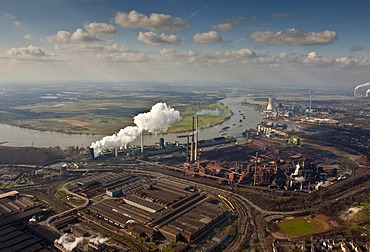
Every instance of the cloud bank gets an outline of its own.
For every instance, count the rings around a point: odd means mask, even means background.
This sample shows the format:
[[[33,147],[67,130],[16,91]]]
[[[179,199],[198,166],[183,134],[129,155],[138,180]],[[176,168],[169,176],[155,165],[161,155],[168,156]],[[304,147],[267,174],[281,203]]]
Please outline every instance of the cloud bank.
[[[294,28],[290,28],[283,31],[279,31],[275,32],[271,31],[257,31],[252,33],[250,37],[253,41],[267,44],[272,45],[323,45],[332,43],[337,37],[337,33],[334,31],[327,30],[320,32],[302,32]]]
[[[118,12],[115,17],[115,23],[124,28],[134,28],[145,29],[154,31],[177,32],[185,30],[188,26],[186,22],[180,18],[174,18],[169,15],[163,14],[151,13],[148,17],[144,14],[138,12],[138,11],[133,10],[129,12]]]
[[[137,36],[138,41],[151,45],[155,45],[158,46],[168,44],[178,44],[180,43],[180,39],[175,35],[168,35],[168,36],[163,33],[159,35],[151,31],[147,31],[149,32],[139,32],[138,37]]]

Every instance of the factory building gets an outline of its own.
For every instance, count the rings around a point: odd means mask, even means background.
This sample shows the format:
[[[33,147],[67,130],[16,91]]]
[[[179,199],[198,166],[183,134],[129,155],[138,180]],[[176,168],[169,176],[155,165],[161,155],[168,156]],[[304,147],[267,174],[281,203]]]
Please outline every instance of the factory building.
[[[221,209],[219,205],[213,204],[207,201],[198,207],[192,209],[174,220],[159,228],[159,231],[167,238],[174,242],[181,241],[181,240],[190,243],[192,242],[216,224],[225,217],[225,212]]]
[[[163,236],[172,241],[182,241],[190,243],[203,234],[226,216],[218,202],[213,202],[213,200],[203,193],[196,190],[189,190],[189,186],[164,179],[157,180],[140,179],[121,184],[118,190],[107,189],[107,192],[113,196],[120,191],[122,198],[108,199],[94,204],[88,208],[91,218],[96,218],[101,222],[121,230],[125,233],[144,241],[152,241],[158,239],[159,236]]]
[[[13,191],[1,194],[0,195],[0,251],[48,251],[44,245],[48,243],[50,244],[55,237],[52,233],[45,228],[41,227],[34,227],[26,222],[38,221],[43,215],[48,213],[39,202],[27,197],[20,197],[18,191]]]

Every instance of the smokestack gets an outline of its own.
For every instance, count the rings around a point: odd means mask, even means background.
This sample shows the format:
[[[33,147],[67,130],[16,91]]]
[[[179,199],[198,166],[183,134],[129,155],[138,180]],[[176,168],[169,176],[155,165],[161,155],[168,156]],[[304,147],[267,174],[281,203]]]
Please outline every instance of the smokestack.
[[[104,149],[111,149],[115,147],[121,147],[130,143],[139,137],[144,130],[148,131],[150,133],[157,133],[167,131],[170,125],[181,120],[180,113],[172,108],[168,106],[164,103],[158,103],[153,106],[149,112],[145,113],[140,113],[134,117],[134,122],[136,126],[128,126],[122,129],[117,133],[110,136],[105,136],[100,140],[92,143],[90,147],[94,148],[95,153],[97,157]]]
[[[141,153],[145,152],[144,151],[144,147],[143,138],[143,134],[141,131]]]
[[[193,115],[192,120],[192,127],[191,142],[190,160],[190,162],[193,162],[194,160],[194,130],[195,118]]]
[[[164,149],[165,145],[165,143],[164,138],[160,138],[159,141],[159,145],[160,149]]]
[[[309,108],[309,112],[312,112],[312,104],[313,92],[311,89],[310,94],[310,99]]]
[[[195,133],[196,131],[195,147],[195,162],[198,158],[198,143],[199,139],[198,122],[199,122],[198,120],[198,116],[196,116]]]
[[[189,162],[189,135],[187,135],[187,143],[186,147],[187,145],[186,152],[186,162]]]
[[[118,147],[114,148],[114,156],[117,157],[118,157],[118,148],[116,148]]]
[[[258,152],[256,152],[255,160],[255,164],[254,179],[254,185],[258,184],[257,183],[257,172],[258,158]]]
[[[90,147],[89,150],[89,155],[91,159],[95,159],[94,149]]]

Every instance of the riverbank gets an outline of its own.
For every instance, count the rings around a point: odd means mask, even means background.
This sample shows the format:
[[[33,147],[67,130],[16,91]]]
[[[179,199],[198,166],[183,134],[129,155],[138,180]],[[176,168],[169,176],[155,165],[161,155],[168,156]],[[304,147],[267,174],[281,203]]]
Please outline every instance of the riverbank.
[[[89,147],[91,143],[101,139],[103,135],[68,134],[57,132],[40,131],[21,128],[0,123],[0,142],[8,142],[3,144],[5,146],[23,146],[46,147],[52,147],[59,146],[63,148],[70,146]],[[251,128],[255,128],[261,121],[261,115],[255,110],[253,106],[246,106],[241,103],[243,99],[242,97],[233,98],[228,98],[220,101],[232,112],[227,118],[225,117],[222,122],[212,126],[199,129],[199,140],[206,140],[221,136],[222,133],[225,136],[241,136],[244,131]],[[159,142],[159,138],[164,138],[166,142],[172,142],[184,140],[177,137],[180,135],[185,133],[166,133],[168,134],[144,135],[144,145],[153,145]],[[140,145],[140,139],[137,139],[130,144]],[[222,131],[223,127],[228,127],[226,131]],[[191,131],[191,125],[186,132]],[[240,113],[245,114],[245,120],[241,114]]]
[[[133,118],[136,111],[135,109],[125,115],[121,115],[112,111],[107,111],[106,115],[102,113],[97,114],[91,113],[65,117],[60,113],[60,117],[54,118],[54,117],[38,119],[29,118],[18,120],[14,120],[2,121],[2,123],[13,126],[25,129],[35,130],[43,132],[53,132],[66,134],[87,135],[95,136],[96,135],[111,135],[123,128],[133,125]],[[199,128],[211,127],[221,123],[228,119],[232,114],[231,110],[221,103],[219,102],[213,104],[185,107],[180,108],[180,113],[182,117],[181,121],[173,125],[168,131],[168,133],[176,133],[185,132],[191,130],[192,124],[192,117],[202,111],[199,123]],[[52,112],[51,114],[55,116]]]

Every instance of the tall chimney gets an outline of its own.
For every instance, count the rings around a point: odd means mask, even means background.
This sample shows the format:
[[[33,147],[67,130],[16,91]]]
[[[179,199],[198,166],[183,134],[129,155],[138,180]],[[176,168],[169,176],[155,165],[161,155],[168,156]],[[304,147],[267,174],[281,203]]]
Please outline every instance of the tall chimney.
[[[310,94],[310,99],[309,108],[309,112],[313,111],[312,110],[312,104],[313,92],[311,89]]]
[[[141,131],[141,153],[145,152],[144,151],[144,146],[143,143],[144,145],[143,140],[143,134]]]
[[[198,158],[198,145],[199,137],[198,124],[199,120],[198,122],[198,116],[196,116],[195,132],[196,134],[195,144],[194,157],[195,155],[194,160],[196,161]]]
[[[256,152],[255,160],[255,164],[254,179],[254,185],[258,184],[257,183],[257,172],[258,158],[258,152]]]
[[[89,150],[89,155],[91,159],[95,159],[94,149],[90,147]]]
[[[190,162],[193,162],[194,160],[194,130],[195,118],[193,115],[192,120],[192,127],[191,142],[190,160]]]
[[[186,162],[189,162],[189,135],[187,135],[187,139],[186,152]]]

